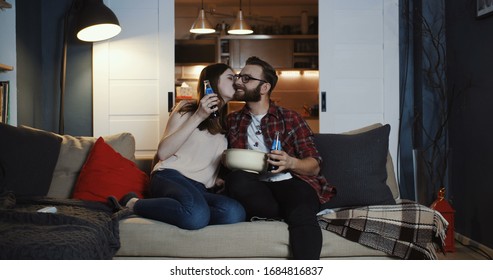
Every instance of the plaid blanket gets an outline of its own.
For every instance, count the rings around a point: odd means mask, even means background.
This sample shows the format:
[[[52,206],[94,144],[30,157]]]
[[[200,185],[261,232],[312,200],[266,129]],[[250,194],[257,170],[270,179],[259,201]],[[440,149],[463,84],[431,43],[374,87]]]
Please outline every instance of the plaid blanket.
[[[319,216],[319,223],[321,228],[335,233],[347,239],[375,249],[380,250],[390,255],[403,259],[437,259],[436,250],[440,248],[443,252],[443,246],[448,223],[439,212],[409,200],[398,200],[396,205],[390,205],[370,206],[355,208],[341,209],[332,213]]]

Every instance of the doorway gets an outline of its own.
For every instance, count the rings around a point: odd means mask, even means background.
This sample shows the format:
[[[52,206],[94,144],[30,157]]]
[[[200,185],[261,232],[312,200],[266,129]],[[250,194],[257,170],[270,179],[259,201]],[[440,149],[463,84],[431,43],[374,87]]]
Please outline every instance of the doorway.
[[[175,42],[175,54],[181,53],[176,48],[180,48],[183,41],[199,43],[208,40],[216,40],[218,45],[216,61],[226,63],[239,72],[244,65],[245,60],[252,55],[258,56],[273,65],[278,71],[279,81],[270,98],[279,105],[297,111],[304,117],[314,132],[319,132],[318,110],[319,106],[318,37],[318,0],[293,0],[283,1],[265,0],[257,0],[243,1],[243,13],[254,30],[253,35],[228,35],[227,29],[233,22],[239,7],[237,2],[221,0],[204,1],[204,8],[207,18],[216,29],[215,33],[203,35],[194,35],[189,32],[190,27],[196,18],[202,2],[198,0],[175,0]],[[200,72],[206,64],[197,63],[175,63],[175,81],[176,91],[175,102],[187,98],[196,98],[197,79]],[[306,16],[306,27],[302,27],[302,19]],[[232,104],[233,108],[241,108],[242,105]],[[178,57],[175,61],[184,61]]]

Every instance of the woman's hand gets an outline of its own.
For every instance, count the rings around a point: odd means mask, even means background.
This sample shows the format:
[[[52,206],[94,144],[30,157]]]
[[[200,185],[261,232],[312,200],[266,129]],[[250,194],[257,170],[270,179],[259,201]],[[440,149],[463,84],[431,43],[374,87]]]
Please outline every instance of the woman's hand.
[[[225,182],[224,179],[217,177],[215,181],[215,185],[218,186],[223,187],[225,186]]]
[[[218,94],[213,93],[212,94],[208,94],[206,95],[200,100],[198,108],[196,112],[196,113],[200,118],[204,120],[208,118],[210,114],[218,110],[219,106],[218,106],[220,101],[217,95]]]

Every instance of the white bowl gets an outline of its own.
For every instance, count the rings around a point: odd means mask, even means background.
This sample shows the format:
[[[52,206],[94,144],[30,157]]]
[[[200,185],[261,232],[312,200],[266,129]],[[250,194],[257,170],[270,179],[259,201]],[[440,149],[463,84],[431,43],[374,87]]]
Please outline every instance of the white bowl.
[[[233,148],[225,151],[223,155],[224,157],[223,162],[228,169],[235,170],[242,170],[255,173],[259,173],[267,169],[267,161],[266,163],[267,154],[263,152],[253,150],[245,149],[237,149]]]

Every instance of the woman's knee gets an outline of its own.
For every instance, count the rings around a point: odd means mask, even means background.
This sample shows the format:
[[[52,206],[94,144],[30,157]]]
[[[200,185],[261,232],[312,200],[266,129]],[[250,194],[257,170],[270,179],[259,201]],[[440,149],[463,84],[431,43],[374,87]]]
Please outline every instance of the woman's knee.
[[[228,224],[240,222],[245,221],[246,215],[244,207],[237,201],[231,198],[224,196],[216,197],[212,196],[212,199],[209,199],[211,214],[211,219],[210,224]]]
[[[230,199],[229,201],[228,199],[227,207],[228,211],[225,212],[223,224],[236,223],[245,221],[246,217],[246,213],[244,208],[238,201]]]
[[[210,213],[209,209],[193,209],[193,211],[187,213],[181,218],[176,222],[176,227],[177,226],[183,229],[192,230],[197,230],[205,227],[209,224],[210,220]]]

